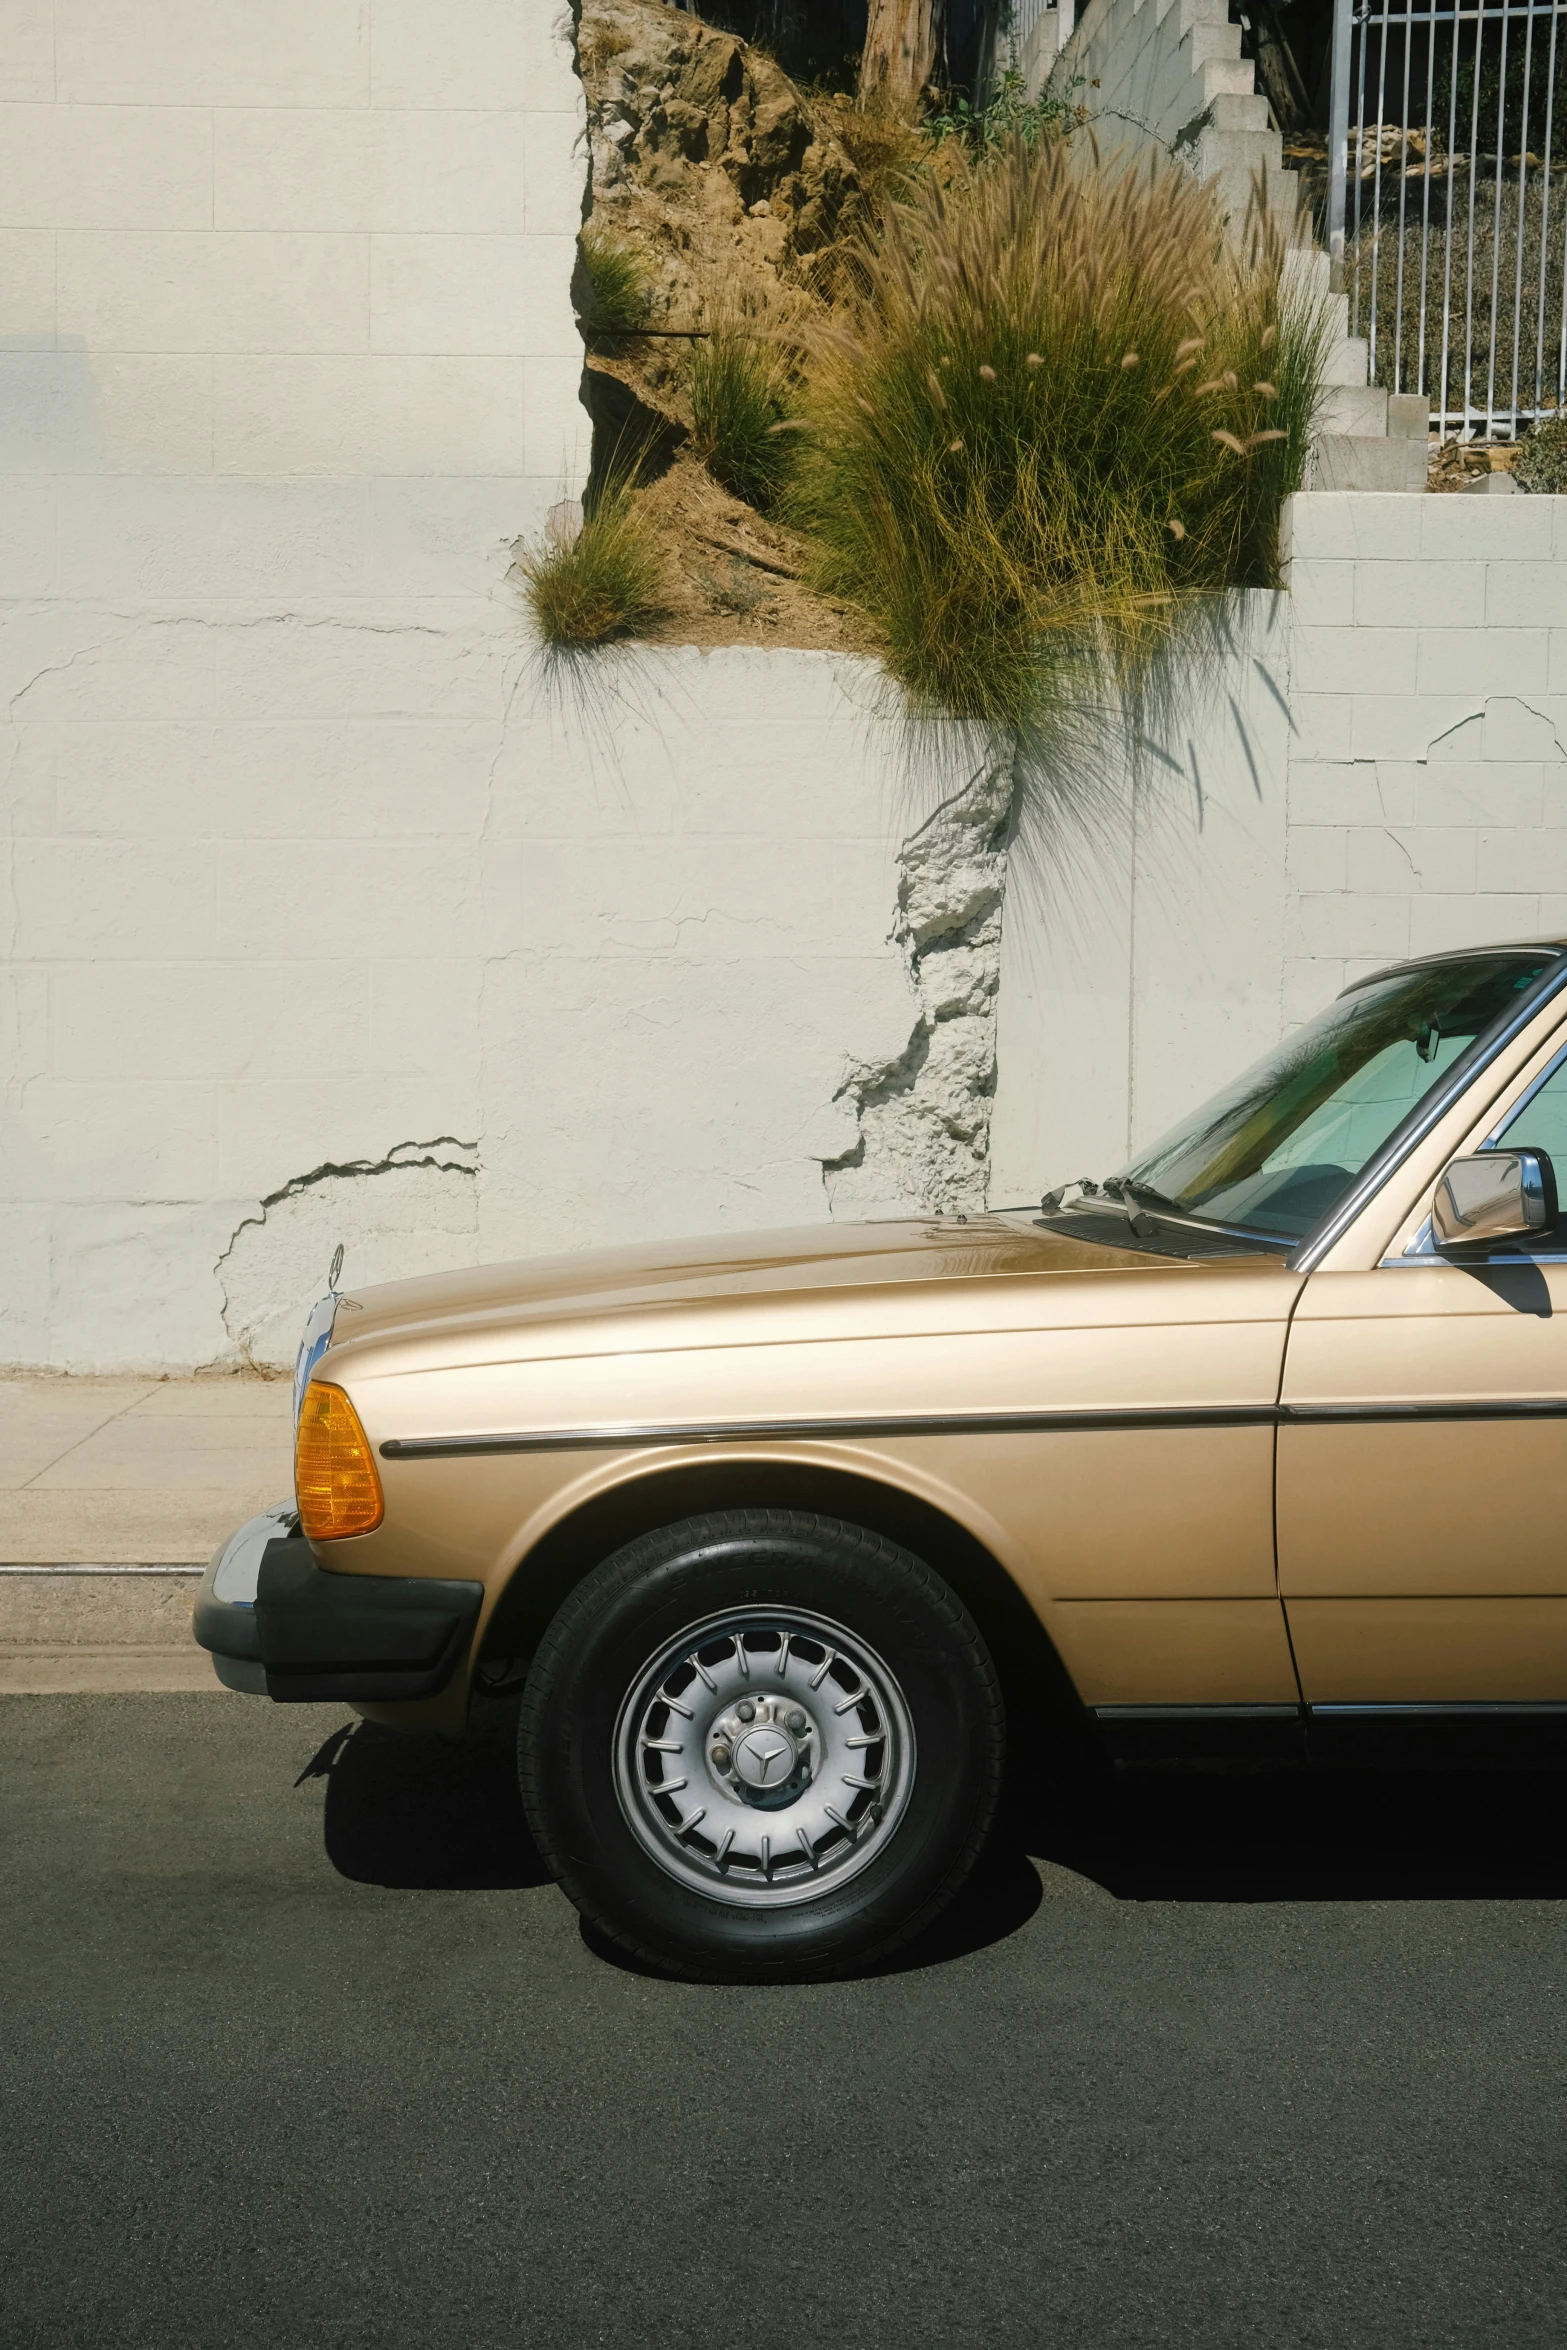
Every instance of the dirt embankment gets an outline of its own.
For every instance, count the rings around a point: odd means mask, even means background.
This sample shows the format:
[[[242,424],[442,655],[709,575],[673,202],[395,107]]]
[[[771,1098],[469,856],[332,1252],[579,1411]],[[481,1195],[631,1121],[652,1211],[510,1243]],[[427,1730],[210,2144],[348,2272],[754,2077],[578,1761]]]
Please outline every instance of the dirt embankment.
[[[594,420],[596,464],[619,452],[647,451],[645,502],[666,550],[666,618],[648,633],[656,642],[750,643],[872,651],[873,636],[862,619],[803,584],[806,551],[793,534],[722,490],[692,450],[688,385],[693,341],[720,311],[792,339],[827,321],[875,207],[880,152],[874,127],[857,123],[843,103],[808,99],[768,56],[660,0],[582,0],[578,55],[587,103],[591,171],[588,231],[631,257],[643,283],[641,332],[609,331],[595,324],[588,272],[580,262],[574,287],[586,351],[586,394]],[[859,164],[834,128],[834,120],[864,151]]]

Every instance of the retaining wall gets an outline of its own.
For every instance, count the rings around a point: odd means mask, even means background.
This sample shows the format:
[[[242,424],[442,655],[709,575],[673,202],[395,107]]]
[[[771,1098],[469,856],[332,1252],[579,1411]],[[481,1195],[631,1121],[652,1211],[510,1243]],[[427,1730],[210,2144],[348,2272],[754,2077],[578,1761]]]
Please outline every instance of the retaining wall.
[[[1291,599],[1251,599],[1227,671],[1149,757],[1165,782],[1010,880],[996,827],[1005,796],[978,747],[939,732],[916,746],[885,707],[873,665],[811,653],[632,651],[564,679],[540,667],[510,574],[514,542],[581,483],[586,441],[568,286],[585,169],[568,20],[509,0],[281,0],[264,20],[153,0],[66,0],[10,26],[0,60],[0,408],[4,869],[0,882],[0,1362],[102,1371],[283,1358],[341,1240],[350,1282],[515,1252],[980,1199],[1105,1165],[1370,959],[1564,918],[1559,502],[1311,498],[1298,503]]]

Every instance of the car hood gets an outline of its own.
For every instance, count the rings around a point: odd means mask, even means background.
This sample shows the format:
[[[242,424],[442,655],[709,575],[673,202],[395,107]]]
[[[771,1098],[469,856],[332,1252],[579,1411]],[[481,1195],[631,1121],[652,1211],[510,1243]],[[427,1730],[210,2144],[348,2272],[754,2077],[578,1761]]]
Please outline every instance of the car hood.
[[[686,1317],[693,1308],[760,1305],[769,1299],[842,1298],[848,1291],[882,1292],[893,1308],[898,1287],[1094,1274],[1110,1279],[1132,1273],[1187,1277],[1198,1268],[1130,1248],[1102,1246],[1040,1227],[1024,1213],[814,1227],[589,1251],[488,1266],[352,1291],[341,1301],[332,1344],[358,1350],[363,1342],[436,1341],[441,1347],[503,1353],[508,1330],[527,1354],[529,1331],[544,1325]]]

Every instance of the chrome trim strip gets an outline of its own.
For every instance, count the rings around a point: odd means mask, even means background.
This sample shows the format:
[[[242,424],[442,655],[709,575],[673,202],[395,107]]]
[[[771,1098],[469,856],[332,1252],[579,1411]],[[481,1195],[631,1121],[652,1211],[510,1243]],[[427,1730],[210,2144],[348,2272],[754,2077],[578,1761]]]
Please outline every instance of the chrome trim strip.
[[[1558,957],[1524,994],[1514,1014],[1488,1043],[1478,1037],[1459,1055],[1425,1105],[1409,1115],[1374,1155],[1344,1201],[1315,1232],[1303,1240],[1288,1260],[1289,1270],[1310,1273],[1474,1081],[1567,987],[1567,956],[1558,951]]]
[[[377,1449],[387,1459],[724,1443],[739,1441],[806,1441],[828,1438],[1102,1432],[1128,1428],[1191,1429],[1272,1424],[1278,1415],[1276,1405],[1254,1405],[936,1416],[889,1416],[742,1422],[704,1425],[636,1425],[446,1437],[385,1439]]]
[[[384,1439],[377,1450],[389,1460],[757,1442],[783,1442],[966,1435],[1058,1434],[1324,1424],[1567,1418],[1567,1397],[1467,1401],[1221,1406],[991,1414],[762,1421],[701,1425],[647,1425]]]
[[[1397,1701],[1393,1702],[1313,1703],[1306,1709],[1311,1717],[1328,1716],[1404,1716],[1472,1718],[1498,1716],[1505,1718],[1567,1715],[1567,1701]]]
[[[1298,1703],[1200,1703],[1196,1704],[1100,1705],[1091,1709],[1097,1721],[1177,1721],[1261,1719],[1295,1720],[1301,1718],[1303,1709]]]

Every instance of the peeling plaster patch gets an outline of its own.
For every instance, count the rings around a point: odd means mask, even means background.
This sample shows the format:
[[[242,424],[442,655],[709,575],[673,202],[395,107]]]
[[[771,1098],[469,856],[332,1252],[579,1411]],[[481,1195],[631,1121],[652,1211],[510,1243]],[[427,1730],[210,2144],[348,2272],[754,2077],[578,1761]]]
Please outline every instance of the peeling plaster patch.
[[[984,1209],[988,1176],[989,1134],[996,1079],[996,1015],[1008,842],[1015,787],[1010,763],[983,766],[906,841],[899,857],[898,909],[892,936],[902,951],[919,1012],[907,1045],[895,1059],[854,1063],[835,1098],[856,1114],[858,1135],[850,1151],[822,1163],[830,1211],[846,1217]]]
[[[333,1253],[340,1243],[345,1251],[343,1287],[404,1278],[474,1262],[477,1254],[477,1145],[446,1136],[398,1144],[382,1159],[322,1164],[260,1201],[259,1213],[244,1217],[214,1268],[221,1290],[224,1327],[240,1358],[259,1367],[291,1366],[305,1314],[325,1289]]]

